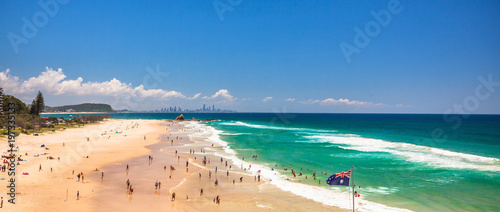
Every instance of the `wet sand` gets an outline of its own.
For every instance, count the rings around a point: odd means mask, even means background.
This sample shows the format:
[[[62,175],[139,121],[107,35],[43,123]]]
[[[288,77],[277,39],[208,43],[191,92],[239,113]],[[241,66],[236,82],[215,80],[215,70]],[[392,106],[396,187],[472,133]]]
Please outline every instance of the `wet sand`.
[[[18,176],[18,195],[16,205],[8,204],[5,196],[6,190],[6,181],[1,181],[0,194],[4,194],[4,207],[11,211],[87,211],[267,211],[348,211],[325,205],[279,189],[262,178],[259,183],[256,177],[234,166],[231,160],[225,167],[226,158],[221,164],[221,158],[214,155],[209,149],[223,148],[216,144],[212,146],[206,142],[189,140],[189,134],[199,129],[187,129],[183,124],[154,120],[111,120],[102,124],[37,136],[20,135],[17,140],[22,152],[27,152],[28,155],[18,168],[18,174],[26,171],[31,174]],[[126,184],[128,178],[135,192],[130,196]],[[76,175],[80,172],[85,173],[85,181],[79,183]],[[214,203],[214,199],[218,194],[221,200],[220,205]],[[155,189],[155,180],[161,181],[161,188]],[[32,155],[44,152],[49,154],[37,158]],[[171,197],[172,192],[176,192],[176,200],[172,202]],[[49,155],[62,160],[46,160]],[[203,157],[207,157],[210,163],[202,164]],[[40,144],[46,144],[50,149],[45,151]],[[76,199],[76,191],[80,191],[80,200]],[[189,169],[186,173],[186,161],[189,161]],[[38,172],[39,164],[42,164],[43,171]],[[6,172],[0,172],[1,177],[6,177]],[[204,189],[204,194],[200,196],[200,188]],[[170,171],[170,165],[174,167],[176,171]],[[149,160],[149,155],[153,157],[152,163]],[[209,170],[213,174],[209,180]],[[161,125],[170,124],[169,128]],[[192,148],[196,153],[189,153]],[[136,123],[140,126],[132,128]],[[125,171],[128,163],[129,171]],[[217,178],[218,186],[214,185]],[[122,132],[116,135],[116,130]],[[207,153],[201,153],[202,148]],[[243,182],[238,180],[243,176]],[[100,179],[103,171],[104,177]],[[90,141],[85,140],[90,136]],[[53,166],[53,172],[49,171]]]
[[[195,129],[190,129],[178,124],[171,123],[171,132],[162,136],[162,141],[148,147],[152,152],[153,161],[150,165],[148,156],[138,157],[118,164],[105,167],[109,172],[113,173],[112,177],[115,182],[98,192],[96,196],[103,197],[96,201],[96,208],[104,210],[116,210],[135,211],[144,209],[154,211],[172,210],[177,211],[266,211],[270,210],[285,211],[345,211],[341,209],[321,204],[279,189],[262,178],[260,182],[255,178],[257,177],[234,166],[230,160],[226,168],[226,158],[221,163],[221,158],[214,155],[207,149],[222,148],[215,144],[211,146],[208,142],[194,142],[190,140],[188,135]],[[133,195],[127,195],[125,181],[130,178],[135,190]],[[154,184],[156,180],[162,181],[162,189],[155,189]],[[214,199],[218,194],[221,200],[220,205],[214,203]],[[112,202],[108,202],[118,193],[119,197]],[[125,170],[126,164],[130,166],[128,176]],[[176,200],[172,201],[171,196],[174,191],[176,195]],[[203,165],[202,161],[205,156],[208,164]],[[169,171],[170,164],[174,167],[175,171]],[[186,173],[186,161],[188,161],[189,169]],[[203,195],[199,194],[203,187]],[[217,178],[218,186],[214,185]],[[244,177],[241,183],[240,177]],[[174,140],[173,145],[170,140]],[[211,177],[208,172],[212,172]]]

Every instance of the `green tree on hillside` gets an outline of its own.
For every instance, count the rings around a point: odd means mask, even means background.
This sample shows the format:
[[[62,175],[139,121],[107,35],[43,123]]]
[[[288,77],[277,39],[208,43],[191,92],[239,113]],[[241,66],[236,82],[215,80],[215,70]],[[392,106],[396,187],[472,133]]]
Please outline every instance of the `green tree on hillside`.
[[[30,111],[26,104],[17,98],[11,95],[4,95],[4,100],[3,104],[4,112],[7,112],[10,103],[14,103],[15,105],[15,114],[22,115],[26,115],[30,113]]]
[[[40,90],[35,98],[32,102],[30,109],[30,114],[34,115],[35,116],[39,116],[40,113],[43,112],[44,108],[45,108],[44,99],[42,93],[41,94]]]
[[[38,111],[37,110],[38,114],[39,114],[43,112],[45,107],[44,100],[42,93],[39,91],[36,98],[36,102]]]
[[[30,113],[31,115],[35,115],[37,114],[37,110],[36,105],[37,107],[36,100],[37,99],[33,99],[33,100],[30,106]]]
[[[3,104],[4,112],[1,117],[0,119],[1,124],[0,122],[1,127],[5,127],[8,126],[7,119],[8,110],[9,106],[7,106],[11,103],[15,103],[15,107],[16,123],[16,127],[24,127],[26,123],[29,119],[31,119],[29,107],[23,102],[17,98],[11,95],[4,95],[4,100]]]

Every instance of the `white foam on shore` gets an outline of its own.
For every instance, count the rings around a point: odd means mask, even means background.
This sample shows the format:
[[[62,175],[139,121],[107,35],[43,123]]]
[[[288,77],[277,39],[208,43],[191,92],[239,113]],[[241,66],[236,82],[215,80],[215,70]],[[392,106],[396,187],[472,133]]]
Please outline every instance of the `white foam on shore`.
[[[346,209],[352,209],[352,197],[347,187],[332,187],[329,189],[322,187],[293,182],[288,180],[286,176],[280,174],[265,166],[244,161],[237,157],[237,153],[229,147],[226,142],[220,139],[220,135],[221,131],[209,126],[196,122],[190,122],[185,126],[197,129],[204,129],[200,132],[196,132],[189,135],[191,140],[196,142],[205,141],[207,146],[211,146],[211,144],[217,145],[223,149],[223,152],[214,152],[214,155],[226,158],[232,161],[233,170],[240,170],[241,165],[245,168],[247,168],[247,175],[252,176],[261,175],[262,179],[284,191],[288,191],[292,193],[329,206],[333,206]],[[360,198],[356,198],[356,209],[359,211],[411,211],[409,210],[396,208],[373,202]],[[204,149],[216,150],[216,148],[206,148]],[[248,169],[250,164],[252,169]]]
[[[270,126],[262,125],[250,124],[239,121],[235,121],[237,122],[229,122],[221,123],[221,125],[241,126],[263,129],[280,130],[300,131],[311,131],[311,130],[312,129],[298,128],[288,127]],[[317,132],[337,132],[334,130],[322,130],[314,129],[312,131]]]
[[[422,163],[433,167],[457,169],[470,169],[482,171],[491,171],[496,172],[500,171],[500,159],[475,155],[471,154],[457,152],[436,148],[406,143],[385,141],[380,139],[365,138],[354,134],[331,134],[336,131],[297,128],[293,128],[270,126],[250,124],[239,121],[235,122],[221,123],[224,125],[233,125],[264,129],[285,130],[296,130],[310,135],[304,136],[307,140],[298,139],[294,142],[319,142],[336,144],[340,148],[351,150],[366,152],[385,152],[400,156],[404,159],[411,162]]]
[[[364,187],[363,190],[363,192],[370,193],[374,193],[379,194],[386,195],[398,192],[399,190],[398,188],[380,187]]]
[[[380,139],[364,138],[359,136],[343,135],[315,135],[311,136],[304,136],[309,139],[310,139],[314,142],[326,142],[338,145],[339,148],[365,152],[385,152],[400,156],[407,161],[426,164],[430,166],[441,168],[464,169],[472,169],[482,171],[492,171],[496,172],[500,171],[500,160],[496,158],[487,157],[451,151],[442,149],[406,143],[384,141]]]

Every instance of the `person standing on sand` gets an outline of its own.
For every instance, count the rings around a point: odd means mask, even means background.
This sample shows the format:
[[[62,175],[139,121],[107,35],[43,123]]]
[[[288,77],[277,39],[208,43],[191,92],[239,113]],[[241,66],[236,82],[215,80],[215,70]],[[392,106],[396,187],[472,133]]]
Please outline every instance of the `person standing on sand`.
[[[79,191],[77,191],[77,200],[79,200],[79,195],[80,197]]]
[[[0,208],[3,208],[3,197],[1,197]]]
[[[175,201],[175,195],[176,195],[174,191],[172,194],[172,196],[171,201]]]
[[[155,185],[155,189],[158,189],[158,180],[156,180]]]
[[[40,163],[39,167],[39,171],[43,170],[42,169],[42,165]]]
[[[126,171],[129,171],[129,165],[127,163],[126,167]]]
[[[161,181],[159,181],[158,184],[158,189],[161,189]]]
[[[126,181],[127,187],[128,190],[130,185],[130,180],[129,179]]]
[[[78,182],[80,182],[80,176],[81,178],[80,172],[77,176],[78,178]]]
[[[102,172],[101,180],[102,178],[103,180],[104,174],[104,172]]]
[[[200,196],[203,196],[203,188],[201,188],[200,191]]]

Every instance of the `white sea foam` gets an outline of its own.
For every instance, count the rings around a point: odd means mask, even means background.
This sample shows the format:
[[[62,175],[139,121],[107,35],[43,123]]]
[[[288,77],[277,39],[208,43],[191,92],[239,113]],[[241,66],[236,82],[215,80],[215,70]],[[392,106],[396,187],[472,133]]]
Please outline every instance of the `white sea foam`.
[[[193,139],[204,140],[209,145],[213,143],[222,146],[223,152],[215,152],[215,156],[223,157],[232,161],[234,169],[238,169],[242,166],[247,169],[247,175],[252,177],[259,174],[269,183],[277,187],[282,190],[291,192],[292,193],[323,204],[348,209],[352,209],[352,201],[350,201],[351,195],[347,187],[343,188],[336,187],[332,187],[329,189],[317,186],[313,186],[300,183],[293,182],[286,180],[286,176],[280,174],[263,165],[255,164],[244,161],[237,157],[237,153],[228,146],[226,142],[220,139],[221,131],[209,126],[195,122],[189,124],[196,129],[203,128],[202,132],[197,132],[190,135]],[[410,210],[396,208],[373,202],[366,200],[362,198],[356,198],[356,209],[359,211],[408,211]],[[252,165],[251,169],[248,169],[249,165]]]
[[[398,188],[380,187],[364,187],[363,189],[363,193],[373,193],[386,195],[398,192],[399,190]]]
[[[315,135],[313,136],[304,136],[307,138],[312,139],[313,142],[328,142],[336,145],[340,148],[365,152],[385,152],[400,156],[402,158],[408,161],[419,163],[423,163],[433,167],[459,169],[471,169],[483,171],[500,171],[500,160],[496,158],[487,157],[451,151],[442,149],[406,143],[384,141],[379,139],[365,138],[357,136],[343,135]]]
[[[315,130],[304,128],[299,128],[287,127],[271,126],[263,125],[249,124],[244,122],[238,121],[234,122],[229,122],[221,123],[221,125],[241,126],[246,126],[246,127],[262,129],[280,130],[299,131],[305,131],[324,132],[337,132],[334,130],[323,130],[313,129]]]

